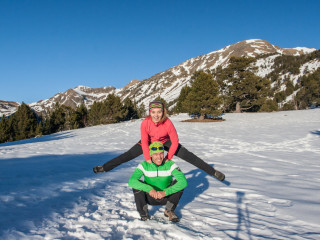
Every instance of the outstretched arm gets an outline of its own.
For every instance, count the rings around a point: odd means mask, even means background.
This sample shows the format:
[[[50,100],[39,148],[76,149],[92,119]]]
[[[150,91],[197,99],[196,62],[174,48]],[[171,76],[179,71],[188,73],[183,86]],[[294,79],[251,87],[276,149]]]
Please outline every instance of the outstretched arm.
[[[143,152],[144,157],[147,162],[151,163],[151,157],[149,151],[149,145],[150,139],[149,135],[147,131],[147,121],[145,120],[143,121],[142,121],[140,129],[141,135],[141,145]]]
[[[174,155],[177,150],[179,144],[179,140],[177,132],[173,124],[170,119],[167,119],[167,122],[166,122],[168,134],[171,142],[171,145],[168,152],[167,156],[165,158],[170,160],[172,159]]]

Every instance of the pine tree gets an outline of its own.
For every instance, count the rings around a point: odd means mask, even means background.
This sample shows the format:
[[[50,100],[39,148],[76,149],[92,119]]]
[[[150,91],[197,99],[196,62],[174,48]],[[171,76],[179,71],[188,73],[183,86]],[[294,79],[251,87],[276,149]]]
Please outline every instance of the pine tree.
[[[13,135],[14,135],[13,127],[12,125],[12,121],[9,119],[5,117],[2,117],[0,121],[0,143],[11,142],[9,141],[14,141]]]
[[[269,99],[267,100],[266,100],[264,104],[263,104],[259,110],[259,112],[269,112],[278,111],[278,105],[276,101],[274,100]]]
[[[320,69],[319,69],[312,74],[303,77],[301,83],[302,88],[300,90],[297,95],[297,99],[299,103],[299,109],[301,109],[313,106],[317,107],[320,106]]]
[[[2,143],[6,142],[7,138],[6,129],[6,125],[7,125],[5,117],[1,117],[3,118],[0,118],[0,143]]]
[[[189,114],[200,114],[202,120],[207,113],[208,114],[216,116],[222,114],[220,109],[222,102],[221,98],[219,94],[218,84],[213,80],[213,76],[209,73],[201,72],[197,72],[192,76],[191,85],[189,92],[185,99],[182,103],[183,108],[186,109]]]
[[[286,88],[285,92],[286,96],[290,96],[294,91],[294,86],[292,82],[293,81],[287,80],[286,83]]]
[[[144,103],[141,103],[137,109],[138,115],[139,118],[143,118],[146,117],[146,108]]]
[[[101,102],[94,102],[90,109],[88,113],[88,119],[89,125],[95,125],[102,124],[102,113],[103,103]]]
[[[76,111],[69,106],[63,105],[61,108],[64,114],[64,123],[61,129],[61,131],[75,129],[79,128],[79,124],[77,120],[77,116]]]
[[[39,122],[36,129],[35,134],[36,137],[41,136],[43,135],[44,129],[42,123],[43,122]]]
[[[13,139],[16,140],[20,140],[35,137],[36,135],[36,129],[38,125],[38,122],[36,114],[33,111],[27,104],[23,103],[19,106],[19,107],[17,111],[10,117],[10,121],[12,121],[12,123],[14,135]]]
[[[34,111],[26,104],[22,103],[14,114],[7,118],[3,117],[0,122],[0,143],[26,139],[34,137],[38,135],[39,129],[37,129],[39,124],[38,117]]]
[[[136,105],[136,103],[134,103],[128,98],[127,97],[124,101],[124,107],[127,111],[127,115],[125,116],[123,120],[128,120],[137,119],[138,117],[138,111]]]
[[[177,100],[177,103],[174,109],[174,112],[179,113],[187,112],[186,108],[185,110],[182,103],[184,102],[191,89],[188,85],[185,85],[181,90],[179,96]]]
[[[106,109],[107,113],[106,117],[107,123],[115,123],[120,121],[123,120],[128,113],[128,110],[124,108],[122,103],[120,97],[115,95],[116,94],[109,94],[105,102]]]
[[[66,114],[63,108],[64,107],[61,107],[59,103],[56,103],[53,110],[49,115],[48,119],[46,121],[46,125],[45,130],[46,128],[46,134],[49,134],[59,132],[64,130],[64,125],[66,121]]]
[[[77,107],[76,112],[76,120],[79,128],[82,128],[87,126],[88,111],[85,105],[83,104],[81,104],[81,105]]]
[[[230,57],[230,65],[224,70],[225,72],[224,76],[226,77],[226,82],[224,91],[227,96],[226,103],[229,106],[225,107],[230,111],[235,110],[235,112],[248,111],[259,111],[261,107],[265,102],[267,98],[271,92],[270,81],[265,78],[260,77],[255,75],[252,71],[256,70],[252,65],[256,59],[249,57]]]

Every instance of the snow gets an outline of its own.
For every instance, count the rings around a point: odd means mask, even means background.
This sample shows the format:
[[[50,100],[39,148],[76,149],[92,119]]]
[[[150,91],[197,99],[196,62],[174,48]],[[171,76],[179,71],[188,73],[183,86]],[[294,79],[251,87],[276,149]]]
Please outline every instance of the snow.
[[[296,95],[300,90],[295,90],[297,91],[294,91],[291,95],[287,96],[285,100],[282,102],[280,103],[283,104],[294,101],[294,98]]]
[[[256,75],[261,76],[259,77],[264,77],[270,73],[274,70],[273,68],[274,60],[280,55],[273,55],[266,58],[265,59],[261,58],[256,61],[256,65],[258,68],[258,72],[257,70]]]
[[[189,184],[186,188],[176,211],[181,220],[178,224],[169,223],[163,215],[164,207],[149,207],[153,220],[142,223],[138,218],[132,192],[126,183],[136,166],[143,160],[142,156],[122,165],[107,173],[93,174],[92,167],[105,162],[130,148],[139,138],[141,120],[68,131],[33,139],[8,143],[0,145],[0,239],[203,239],[319,239],[320,229],[319,209],[320,191],[320,148],[320,109],[269,113],[225,114],[225,122],[207,123],[189,123],[180,121],[189,117],[185,114],[170,117],[178,131],[180,142],[190,150],[218,169],[226,174],[226,181],[222,183],[182,160],[177,158],[174,159],[186,175]]]
[[[212,55],[216,53],[223,53],[231,47],[233,45],[229,45],[219,50],[213,51],[208,54],[208,55]]]
[[[181,70],[180,67],[174,67],[176,68],[172,68],[171,70],[173,74],[177,76],[181,74]]]
[[[314,72],[319,68],[320,68],[320,62],[316,60],[311,60],[313,61],[310,61],[304,64],[299,68],[300,70],[300,74],[297,76],[301,77],[306,74],[305,73],[307,70],[309,73],[313,73]]]
[[[80,91],[81,87],[77,87],[73,89],[74,91],[80,95],[86,95],[86,93],[81,90]]]
[[[247,44],[261,42],[263,43],[264,42],[260,39],[250,39],[245,41]]]
[[[203,61],[202,64],[197,67],[197,71],[200,71],[205,69],[207,65],[207,61]]]
[[[312,53],[312,52],[318,50],[314,48],[299,47],[295,47],[297,48],[292,48],[295,49],[299,51],[301,51],[305,54]]]
[[[228,60],[233,52],[234,51],[230,51],[228,55],[224,57],[222,56],[224,55],[219,55],[219,58],[216,62],[210,69],[215,69],[219,66],[222,65],[220,66],[224,67],[223,64],[225,64]]]
[[[2,112],[0,112],[0,118],[4,116],[8,116],[14,113],[17,109],[17,107],[10,106],[9,104],[3,104],[2,109],[1,107]]]

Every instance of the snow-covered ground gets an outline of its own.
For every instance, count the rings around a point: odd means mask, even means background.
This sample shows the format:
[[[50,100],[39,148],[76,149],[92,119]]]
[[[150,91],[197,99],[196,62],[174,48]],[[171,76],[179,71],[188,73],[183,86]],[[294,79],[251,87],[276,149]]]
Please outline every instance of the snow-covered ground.
[[[182,160],[174,158],[187,177],[188,184],[176,212],[182,218],[178,224],[168,223],[163,215],[164,207],[149,207],[153,220],[141,223],[136,212],[132,191],[127,184],[129,177],[143,157],[138,158],[120,166],[110,172],[95,175],[92,171],[93,166],[102,164],[128,149],[140,138],[139,131],[141,120],[110,125],[100,126],[59,133],[39,138],[0,145],[0,239],[168,239],[320,239],[320,109],[271,113],[229,114],[223,116],[227,121],[215,123],[189,123],[180,121],[188,117],[184,114],[171,117],[177,129],[181,143],[213,166],[226,174],[226,181],[222,183]]]

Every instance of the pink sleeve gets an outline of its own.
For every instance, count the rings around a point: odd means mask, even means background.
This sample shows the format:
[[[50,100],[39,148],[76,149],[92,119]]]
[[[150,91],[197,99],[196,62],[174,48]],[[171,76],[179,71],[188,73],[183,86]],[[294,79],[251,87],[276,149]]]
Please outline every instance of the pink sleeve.
[[[170,161],[172,159],[178,147],[179,143],[179,141],[177,133],[175,128],[171,120],[167,119],[166,124],[169,124],[167,125],[168,133],[169,137],[171,141],[171,145],[167,155],[167,157]]]
[[[149,135],[147,131],[147,121],[146,119],[142,121],[141,126],[141,144],[143,152],[143,153],[145,160],[149,160],[151,159],[149,151]]]

